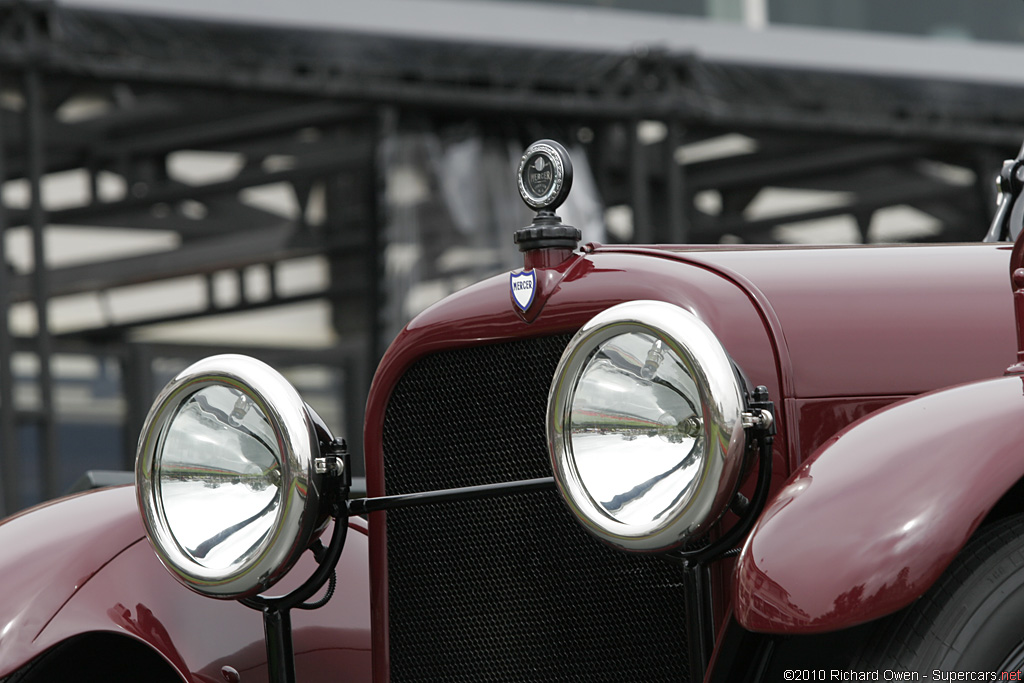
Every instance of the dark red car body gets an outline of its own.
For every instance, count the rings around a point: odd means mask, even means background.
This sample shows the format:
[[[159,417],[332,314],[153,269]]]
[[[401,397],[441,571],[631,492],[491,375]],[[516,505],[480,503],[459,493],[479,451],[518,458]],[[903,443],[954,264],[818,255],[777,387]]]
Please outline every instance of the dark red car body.
[[[384,452],[387,407],[396,383],[419,360],[437,352],[573,332],[594,315],[616,303],[641,299],[664,300],[690,311],[706,323],[752,383],[767,386],[777,411],[772,497],[738,558],[715,565],[714,605],[721,651],[735,629],[772,634],[810,634],[843,630],[899,610],[919,597],[934,583],[983,521],[1024,476],[1024,460],[1017,455],[1024,396],[1020,377],[1002,375],[1016,357],[1016,328],[1009,277],[1011,249],[1006,243],[965,245],[774,248],[588,247],[529,252],[526,265],[538,271],[537,300],[525,315],[511,301],[507,273],[479,283],[437,304],[413,320],[391,346],[378,369],[368,402],[365,432],[368,495],[385,494]],[[184,681],[221,681],[234,668],[246,682],[266,677],[259,615],[233,602],[208,600],[185,590],[163,571],[145,540],[131,490],[113,490],[61,501],[5,521],[0,527],[0,681],[62,642],[102,632],[142,643]],[[371,680],[382,681],[390,679],[388,551],[384,511],[369,515],[368,532],[356,519],[339,568],[338,593],[327,607],[295,617],[298,680]],[[989,378],[997,378],[918,398],[920,393]],[[718,660],[708,677],[727,676],[730,668]]]
[[[142,643],[153,655],[143,665],[173,672],[185,681],[222,682],[224,666],[236,670],[244,681],[266,680],[266,656],[259,614],[233,601],[214,601],[187,590],[168,576],[146,538],[131,487],[121,487],[64,499],[4,520],[0,534],[5,551],[0,558],[0,569],[5,585],[0,601],[4,624],[0,629],[0,676],[7,676],[48,651],[66,643],[99,650],[114,672],[117,657],[132,650],[132,643]],[[351,598],[296,617],[296,665],[304,681],[333,681],[338,667],[351,672],[355,680],[370,678],[367,584],[365,561],[365,526],[355,520],[350,538],[351,554],[338,569],[350,587]],[[73,681],[76,668],[62,665],[56,669]],[[154,675],[149,667],[139,671],[142,678]],[[92,676],[106,681],[102,670]]]

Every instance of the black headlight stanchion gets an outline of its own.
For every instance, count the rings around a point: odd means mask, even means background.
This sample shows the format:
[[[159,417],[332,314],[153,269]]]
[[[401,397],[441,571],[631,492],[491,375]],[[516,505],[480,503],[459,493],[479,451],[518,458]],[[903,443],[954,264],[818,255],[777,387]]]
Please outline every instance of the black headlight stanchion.
[[[274,683],[294,683],[296,679],[294,665],[294,657],[290,613],[289,609],[279,609],[267,606],[262,609],[264,624],[265,641],[267,651],[268,679]]]
[[[683,561],[683,584],[685,593],[688,657],[690,665],[690,680],[702,680],[708,668],[715,637],[710,570],[708,564]]]
[[[255,596],[238,600],[243,605],[262,612],[268,663],[268,678],[273,683],[292,683],[296,682],[290,611],[294,609],[314,609],[324,605],[333,593],[335,571],[347,538],[348,524],[350,514],[347,499],[351,483],[348,451],[344,441],[339,439],[321,445],[321,456],[318,460],[318,469],[322,464],[325,484],[324,502],[328,507],[334,526],[329,544],[325,547],[321,544],[313,551],[318,563],[316,571],[297,589],[286,595],[278,597]],[[328,596],[314,603],[306,602],[329,582]]]

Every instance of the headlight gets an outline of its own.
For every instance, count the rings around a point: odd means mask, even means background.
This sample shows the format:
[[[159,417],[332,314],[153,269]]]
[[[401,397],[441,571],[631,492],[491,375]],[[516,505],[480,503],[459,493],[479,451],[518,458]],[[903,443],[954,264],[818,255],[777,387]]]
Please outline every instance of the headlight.
[[[617,305],[592,318],[572,339],[559,362],[550,390],[547,415],[548,439],[555,480],[570,509],[590,532],[625,551],[656,552],[676,547],[706,531],[721,516],[735,492],[744,463],[746,447],[742,416],[743,396],[729,357],[710,329],[691,313],[666,302],[638,301]]]
[[[319,479],[313,469],[319,446],[312,417],[294,388],[271,367],[245,356],[216,356],[196,363],[174,378],[158,396],[140,437],[136,467],[137,496],[146,531],[162,562],[180,582],[193,590],[212,597],[239,598],[265,590],[283,575],[306,549],[322,519],[317,511]]]

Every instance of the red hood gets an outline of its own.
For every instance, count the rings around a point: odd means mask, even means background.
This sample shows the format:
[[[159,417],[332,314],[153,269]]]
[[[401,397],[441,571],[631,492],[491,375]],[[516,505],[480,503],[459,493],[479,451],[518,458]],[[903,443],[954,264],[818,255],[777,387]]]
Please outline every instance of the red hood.
[[[740,274],[762,292],[780,321],[793,372],[793,397],[866,396],[906,395],[1001,374],[1016,358],[1015,322],[1009,278],[1010,245],[971,244],[963,245],[787,248],[783,249],[688,252],[684,255]]]
[[[999,374],[1015,360],[1016,336],[1008,269],[1010,246],[990,244],[853,247],[713,248],[600,247],[559,267],[539,316],[529,324],[516,314],[509,293],[509,275],[499,275],[451,296],[418,316],[391,346],[379,369],[375,391],[389,391],[391,382],[380,382],[426,353],[447,347],[575,330],[594,314],[618,302],[645,298],[669,301],[691,310],[707,323],[754,383],[768,384],[776,397],[790,398],[903,396]]]

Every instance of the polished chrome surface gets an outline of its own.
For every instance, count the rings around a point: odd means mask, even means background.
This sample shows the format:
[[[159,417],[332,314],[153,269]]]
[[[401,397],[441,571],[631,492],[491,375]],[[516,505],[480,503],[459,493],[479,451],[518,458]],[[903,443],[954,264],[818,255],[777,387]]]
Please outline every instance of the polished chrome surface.
[[[344,473],[345,467],[342,458],[335,456],[330,456],[326,457],[318,457],[314,459],[314,469],[317,474],[329,474],[333,476],[339,476]]]
[[[312,421],[298,393],[272,368],[250,357],[228,355],[209,358],[193,365],[172,380],[156,399],[140,438],[136,475],[138,500],[148,535],[163,563],[186,586],[213,597],[238,597],[265,590],[286,572],[309,543],[320,520],[318,488],[320,483],[313,466],[320,452]]]
[[[560,153],[551,145],[542,140],[532,144],[523,154],[520,163],[517,177],[518,186],[521,197],[531,208],[538,209],[548,208],[559,194],[562,189],[565,177],[565,170]],[[538,164],[544,164],[536,170],[544,169],[551,173],[550,184],[539,195],[523,180],[528,170],[527,164]]]
[[[556,483],[576,517],[595,535],[626,550],[653,552],[672,548],[704,532],[723,512],[736,488],[745,453],[741,391],[726,352],[707,326],[688,311],[664,302],[638,301],[611,307],[588,322],[570,342],[555,374],[548,402],[548,440]]]
[[[694,486],[706,445],[702,428],[699,393],[680,358],[671,350],[658,351],[661,361],[648,373],[649,364],[643,360],[662,342],[650,334],[634,332],[613,337],[598,345],[584,366],[575,390],[569,416],[573,459],[582,485],[605,514],[624,524],[642,525],[665,516],[676,498],[687,498]]]
[[[282,497],[281,455],[269,418],[237,388],[211,384],[190,395],[169,422],[163,444],[163,454],[157,466],[157,493],[169,530],[181,549],[195,562],[209,569],[230,570],[235,563],[249,559],[274,528]]]
[[[756,410],[742,412],[742,419],[744,428],[753,428],[766,431],[771,429],[774,424],[774,416],[767,410],[760,409]]]

